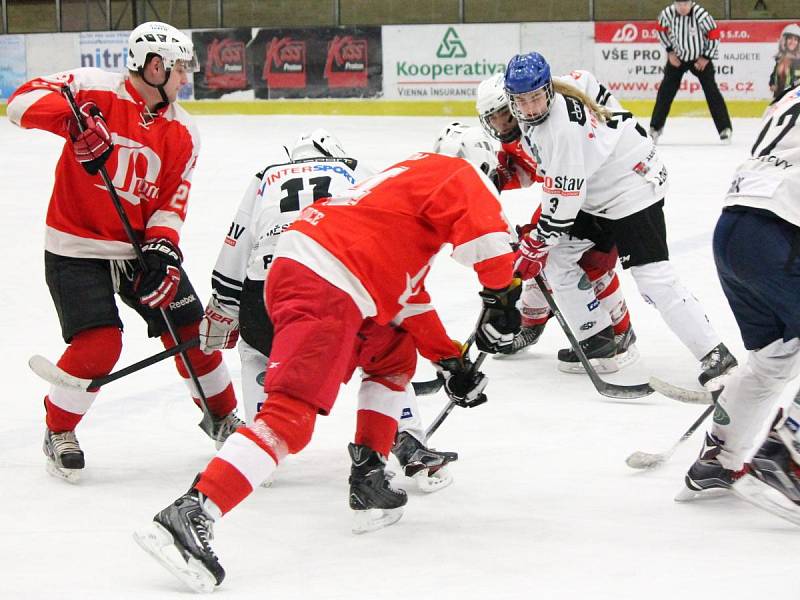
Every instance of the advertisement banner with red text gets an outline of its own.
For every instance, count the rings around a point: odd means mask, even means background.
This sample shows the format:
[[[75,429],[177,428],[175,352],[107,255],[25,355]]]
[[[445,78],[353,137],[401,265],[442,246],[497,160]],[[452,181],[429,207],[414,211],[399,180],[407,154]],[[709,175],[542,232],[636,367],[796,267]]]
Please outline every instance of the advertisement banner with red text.
[[[667,61],[667,55],[659,40],[656,21],[595,22],[595,75],[619,98],[654,99],[663,76],[663,68]],[[716,80],[725,99],[751,100],[768,100],[773,96],[769,88],[769,78],[774,66],[781,31],[792,21],[737,21],[717,21],[720,34],[719,54],[713,62],[716,73]],[[690,72],[683,79],[677,99],[704,99],[700,83]]]

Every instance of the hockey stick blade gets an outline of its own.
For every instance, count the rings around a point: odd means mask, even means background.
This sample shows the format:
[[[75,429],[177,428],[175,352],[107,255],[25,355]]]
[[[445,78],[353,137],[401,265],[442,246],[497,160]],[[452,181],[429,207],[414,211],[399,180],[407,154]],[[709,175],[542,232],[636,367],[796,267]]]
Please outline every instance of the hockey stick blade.
[[[444,378],[438,375],[437,378],[432,380],[426,381],[412,382],[412,385],[415,395],[430,395],[439,391],[442,387],[444,383]]]
[[[29,366],[34,373],[44,380],[56,386],[85,391],[101,387],[106,384],[180,353],[199,345],[199,338],[192,338],[170,348],[104,376],[93,379],[80,378],[69,374],[61,369],[46,358],[40,355],[33,355],[28,362]]]
[[[631,454],[626,460],[626,464],[633,469],[653,469],[658,467],[671,458],[680,445],[691,437],[694,433],[713,411],[714,407],[712,404],[706,408],[696,420],[682,435],[673,445],[670,449],[662,453],[648,453],[641,451],[637,451]]]
[[[720,394],[723,388],[712,392],[705,390],[691,390],[674,385],[664,381],[656,377],[651,377],[648,384],[657,392],[667,397],[684,403],[693,404],[703,404],[708,405],[713,404]]]
[[[38,376],[49,383],[56,386],[85,391],[91,386],[91,380],[77,377],[71,375],[59,368],[49,360],[43,356],[39,355],[34,355],[29,359],[28,363],[31,370]]]
[[[594,382],[595,386],[599,394],[608,397],[618,399],[634,399],[644,397],[652,394],[655,390],[647,383],[631,385],[620,385],[607,382],[601,380]]]

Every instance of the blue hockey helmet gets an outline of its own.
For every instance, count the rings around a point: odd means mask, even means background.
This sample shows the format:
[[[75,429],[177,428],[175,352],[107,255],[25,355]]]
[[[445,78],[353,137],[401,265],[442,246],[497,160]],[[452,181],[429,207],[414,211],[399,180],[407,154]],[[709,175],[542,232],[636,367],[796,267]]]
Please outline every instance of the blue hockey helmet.
[[[505,89],[508,96],[511,111],[518,121],[530,127],[541,123],[548,117],[554,94],[550,67],[545,58],[537,52],[529,53],[515,56],[509,61],[505,75]]]

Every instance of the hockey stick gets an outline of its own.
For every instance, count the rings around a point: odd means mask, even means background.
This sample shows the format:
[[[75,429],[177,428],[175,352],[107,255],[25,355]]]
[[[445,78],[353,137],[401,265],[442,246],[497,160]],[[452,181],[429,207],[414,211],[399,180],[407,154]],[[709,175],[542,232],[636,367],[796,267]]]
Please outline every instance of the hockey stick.
[[[651,377],[649,383],[654,390],[667,397],[684,403],[695,404],[713,404],[721,393],[722,388],[714,391],[700,390],[691,390],[677,386],[664,381],[656,377]]]
[[[419,396],[422,395],[430,395],[439,391],[442,387],[444,383],[444,378],[439,374],[437,374],[436,378],[432,380],[412,382],[412,385],[415,395]]]
[[[107,375],[93,379],[80,378],[69,374],[41,355],[33,355],[28,362],[29,366],[34,373],[46,381],[54,385],[84,391],[93,390],[125,376],[145,368],[184,351],[199,345],[199,338],[192,338],[172,347]]]
[[[641,451],[637,451],[631,454],[626,460],[626,464],[630,467],[636,469],[652,469],[658,467],[669,459],[675,452],[680,445],[691,437],[694,433],[713,411],[715,406],[710,404],[701,414],[697,419],[682,435],[673,445],[670,449],[662,453],[658,453],[652,454]]]
[[[548,289],[541,275],[536,275],[535,280],[553,313],[558,321],[575,352],[598,393],[607,397],[619,399],[632,399],[647,396],[655,391],[648,383],[632,385],[623,385],[607,382],[600,378],[595,369],[583,351]]]
[[[105,167],[101,165],[99,171],[129,241],[132,246],[138,262],[143,272],[147,272],[148,268],[139,242],[121,203],[121,201]],[[208,406],[207,400],[197,375],[185,351],[181,349],[179,353],[198,397],[204,416],[198,426],[213,439],[213,418]],[[68,85],[63,85],[61,90],[68,103],[77,122],[77,126],[82,133],[86,129],[75,99]],[[159,309],[170,335],[176,346],[180,345],[181,341],[174,322],[169,312],[163,307]]]
[[[457,404],[454,400],[450,399],[448,403],[425,431],[426,441],[435,433],[452,411]],[[472,366],[470,373],[473,373],[479,369],[483,362],[487,354],[481,351]],[[442,383],[444,383],[444,378],[442,378]],[[477,406],[478,404],[472,405]]]

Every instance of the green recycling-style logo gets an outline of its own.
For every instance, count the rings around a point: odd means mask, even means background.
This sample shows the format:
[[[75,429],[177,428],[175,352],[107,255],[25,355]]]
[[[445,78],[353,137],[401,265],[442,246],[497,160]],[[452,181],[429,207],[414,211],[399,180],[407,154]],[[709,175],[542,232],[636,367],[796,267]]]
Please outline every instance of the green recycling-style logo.
[[[442,40],[436,52],[437,58],[465,58],[467,55],[465,48],[456,31],[453,27],[449,27],[444,35]]]

